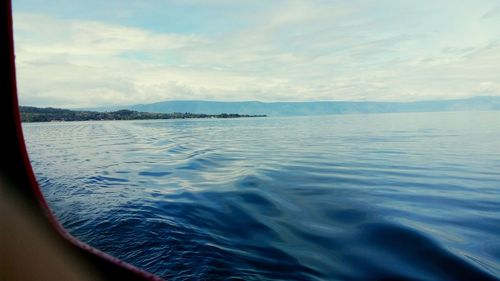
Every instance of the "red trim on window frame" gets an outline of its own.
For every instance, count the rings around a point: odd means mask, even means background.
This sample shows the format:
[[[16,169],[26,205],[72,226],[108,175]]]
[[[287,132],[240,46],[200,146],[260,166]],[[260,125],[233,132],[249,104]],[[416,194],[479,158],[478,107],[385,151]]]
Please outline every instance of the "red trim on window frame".
[[[2,132],[2,142],[4,142],[0,162],[0,171],[9,183],[21,194],[23,199],[33,204],[38,204],[37,209],[50,224],[60,240],[63,240],[71,245],[71,249],[95,266],[96,271],[102,274],[105,279],[116,280],[163,280],[163,279],[83,243],[68,233],[58,221],[50,209],[41,191],[32,168],[24,140],[18,103],[15,64],[13,32],[12,5],[11,0],[5,0],[0,5],[0,38],[1,42],[0,57],[0,66],[4,80],[0,94],[0,132]]]

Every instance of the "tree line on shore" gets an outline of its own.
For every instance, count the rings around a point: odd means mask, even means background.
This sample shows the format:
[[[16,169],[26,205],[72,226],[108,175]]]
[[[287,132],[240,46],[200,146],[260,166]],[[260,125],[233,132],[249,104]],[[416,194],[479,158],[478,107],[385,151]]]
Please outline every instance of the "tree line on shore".
[[[184,113],[177,112],[169,113],[160,113],[142,112],[130,110],[121,110],[109,112],[86,111],[52,108],[43,108],[27,106],[20,106],[21,118],[22,122],[40,122],[63,121],[82,121],[105,120],[135,120],[158,119],[179,119],[202,118],[233,118],[256,117],[266,117],[266,115],[243,115],[231,113],[212,114]]]

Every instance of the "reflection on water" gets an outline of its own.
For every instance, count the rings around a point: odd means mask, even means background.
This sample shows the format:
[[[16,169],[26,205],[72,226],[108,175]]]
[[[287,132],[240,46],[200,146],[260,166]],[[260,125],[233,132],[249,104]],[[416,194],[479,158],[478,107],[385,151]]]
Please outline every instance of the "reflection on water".
[[[424,113],[212,120],[120,121],[24,124],[24,130],[33,166],[49,203],[65,227],[75,236],[95,247],[170,280],[214,279],[253,280],[271,279],[294,280],[365,280],[369,279],[450,280],[478,280],[500,278],[500,112]]]

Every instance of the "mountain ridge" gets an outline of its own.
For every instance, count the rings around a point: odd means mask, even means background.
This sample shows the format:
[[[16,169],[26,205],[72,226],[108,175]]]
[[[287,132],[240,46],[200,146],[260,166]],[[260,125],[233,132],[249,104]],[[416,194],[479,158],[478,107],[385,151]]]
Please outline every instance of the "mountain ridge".
[[[300,102],[273,102],[251,101],[215,101],[193,100],[182,100],[164,101],[152,103],[123,106],[99,107],[90,109],[97,111],[105,111],[125,109],[138,111],[159,113],[182,112],[186,112],[202,114],[219,114],[226,113],[249,114],[264,114],[270,116],[293,116],[316,115],[370,113],[424,112],[450,111],[491,110],[500,110],[500,96],[482,96],[469,98],[446,100],[431,100],[408,102],[361,101],[322,101]]]

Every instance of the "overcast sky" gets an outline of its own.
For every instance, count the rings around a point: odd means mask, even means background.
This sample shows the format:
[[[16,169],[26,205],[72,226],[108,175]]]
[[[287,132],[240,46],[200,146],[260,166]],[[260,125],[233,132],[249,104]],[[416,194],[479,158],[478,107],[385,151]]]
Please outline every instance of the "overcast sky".
[[[15,0],[14,6],[15,44],[20,103],[24,105],[70,107],[85,107],[145,103],[168,100],[220,100],[229,101],[246,100],[279,101],[358,100],[401,101],[459,98],[473,96],[500,95],[500,0],[449,1],[431,0],[408,1],[396,0],[344,0],[261,0],[157,0],[153,1],[89,0]]]

